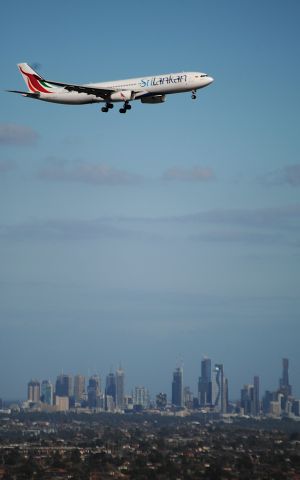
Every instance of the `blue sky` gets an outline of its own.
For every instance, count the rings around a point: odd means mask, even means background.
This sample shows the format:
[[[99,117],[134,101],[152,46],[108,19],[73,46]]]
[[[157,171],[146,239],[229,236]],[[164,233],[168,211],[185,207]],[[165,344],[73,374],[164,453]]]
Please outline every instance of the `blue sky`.
[[[300,187],[299,132],[299,7],[298,0],[214,1],[117,2],[108,11],[101,2],[54,2],[42,8],[40,2],[29,0],[24,8],[14,1],[1,5],[0,28],[1,51],[0,168],[0,317],[1,327],[0,398],[25,397],[26,382],[32,377],[54,379],[61,370],[72,373],[100,373],[103,379],[110,368],[122,363],[127,375],[127,390],[140,383],[148,386],[153,394],[161,390],[169,392],[173,368],[180,362],[184,363],[185,381],[195,393],[202,355],[206,354],[216,362],[223,362],[229,381],[231,398],[236,398],[243,383],[251,383],[253,375],[261,374],[262,388],[276,389],[281,371],[281,357],[290,357],[290,375],[296,394],[300,397],[299,308]],[[134,101],[132,110],[121,116],[117,109],[103,115],[98,105],[72,106],[53,105],[8,94],[3,90],[25,88],[16,66],[20,61],[36,65],[46,78],[75,83],[83,83],[180,71],[203,71],[213,76],[216,82],[199,93],[197,101],[192,101],[189,94],[169,96],[163,105],[144,105]]]

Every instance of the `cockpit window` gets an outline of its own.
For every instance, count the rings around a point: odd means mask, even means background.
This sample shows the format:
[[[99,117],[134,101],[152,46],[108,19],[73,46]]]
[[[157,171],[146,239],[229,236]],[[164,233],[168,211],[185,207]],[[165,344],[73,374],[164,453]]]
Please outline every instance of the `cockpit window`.
[[[205,74],[201,74],[201,77],[207,77],[209,75]]]

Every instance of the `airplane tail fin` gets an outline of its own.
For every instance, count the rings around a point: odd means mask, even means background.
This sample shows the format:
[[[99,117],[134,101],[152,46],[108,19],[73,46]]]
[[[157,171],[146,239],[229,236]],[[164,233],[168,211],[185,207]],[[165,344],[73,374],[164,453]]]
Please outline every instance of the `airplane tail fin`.
[[[32,93],[52,93],[55,88],[54,86],[47,82],[35,71],[26,63],[21,63],[17,65],[20,72],[28,88],[28,91]]]

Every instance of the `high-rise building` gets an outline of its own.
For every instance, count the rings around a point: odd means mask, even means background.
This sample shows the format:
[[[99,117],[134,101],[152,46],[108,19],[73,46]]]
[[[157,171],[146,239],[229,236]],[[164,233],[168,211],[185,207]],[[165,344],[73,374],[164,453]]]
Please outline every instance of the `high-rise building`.
[[[64,397],[71,397],[73,394],[73,387],[72,376],[70,375],[65,374],[61,374],[57,377],[55,389],[55,393],[57,396]]]
[[[212,384],[211,363],[211,359],[207,358],[204,358],[201,363],[201,375],[198,382],[198,394],[199,406],[202,407],[209,405],[211,405],[212,399]]]
[[[75,402],[78,403],[82,402],[84,400],[85,390],[85,376],[77,374],[74,378],[74,394]]]
[[[150,402],[149,393],[147,389],[143,386],[136,386],[133,395],[133,403],[134,407],[140,407],[141,409],[145,409],[149,407]]]
[[[27,397],[28,401],[36,403],[40,401],[40,382],[37,380],[32,379],[28,384]]]
[[[226,385],[226,379],[224,375],[224,370],[222,364],[215,364],[212,374],[212,404],[216,412],[225,413],[227,412],[227,397],[228,395],[226,391],[227,390]]]
[[[250,384],[246,384],[241,391],[241,406],[243,410],[245,415],[253,415],[254,405],[254,386]]]
[[[244,387],[241,391],[241,406],[243,409],[245,415],[258,416],[260,412],[259,386],[259,377],[255,375],[253,384],[244,385]]]
[[[49,405],[53,405],[53,386],[49,380],[43,380],[41,386],[41,401]]]
[[[193,398],[194,400],[193,394],[189,386],[185,386],[183,390],[183,401],[184,407],[186,407],[188,409],[192,409],[193,407]]]
[[[94,375],[89,378],[89,380],[87,389],[88,399],[88,404],[89,408],[95,408],[100,406],[100,395],[101,389],[100,378],[98,375]]]
[[[115,379],[116,377],[116,407],[119,411],[124,409],[124,372],[122,368],[120,367],[121,368],[117,369]]]
[[[283,358],[282,361],[282,377],[280,378],[279,385],[279,390],[285,397],[285,399],[292,394],[292,388],[290,384],[289,383],[289,361],[287,358]]]
[[[112,408],[112,403],[115,407],[116,403],[116,378],[114,373],[110,372],[107,376],[106,378],[105,393],[105,407],[106,411],[108,408],[107,398],[109,397],[109,404],[110,410],[109,410],[110,412]]]
[[[254,402],[253,413],[256,417],[257,416],[259,415],[261,410],[260,401],[260,393],[259,382],[260,384],[259,376],[254,376],[254,384],[253,382],[254,388]]]
[[[183,369],[179,367],[178,366],[173,373],[172,390],[172,405],[178,407],[183,407]]]

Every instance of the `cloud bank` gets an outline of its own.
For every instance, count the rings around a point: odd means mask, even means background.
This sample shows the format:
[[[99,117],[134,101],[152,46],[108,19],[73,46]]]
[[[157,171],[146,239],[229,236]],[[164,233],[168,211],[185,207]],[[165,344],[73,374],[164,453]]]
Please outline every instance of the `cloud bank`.
[[[275,170],[268,173],[262,178],[262,183],[272,186],[288,185],[294,187],[300,187],[300,164],[292,164],[286,166],[281,169]]]
[[[53,163],[54,164],[39,171],[38,176],[41,180],[57,182],[75,182],[84,183],[92,185],[107,185],[111,186],[120,185],[127,185],[139,183],[142,179],[140,176],[123,170],[116,169],[105,164],[87,163],[80,163],[74,166],[70,166],[65,164]]]
[[[34,130],[29,127],[24,126],[15,124],[1,123],[0,126],[0,145],[5,146],[30,146],[35,145],[37,141],[39,136]]]
[[[195,182],[204,182],[213,180],[215,177],[213,170],[209,167],[195,166],[191,168],[184,168],[173,166],[175,167],[170,168],[164,172],[162,178],[167,181],[172,181]]]

